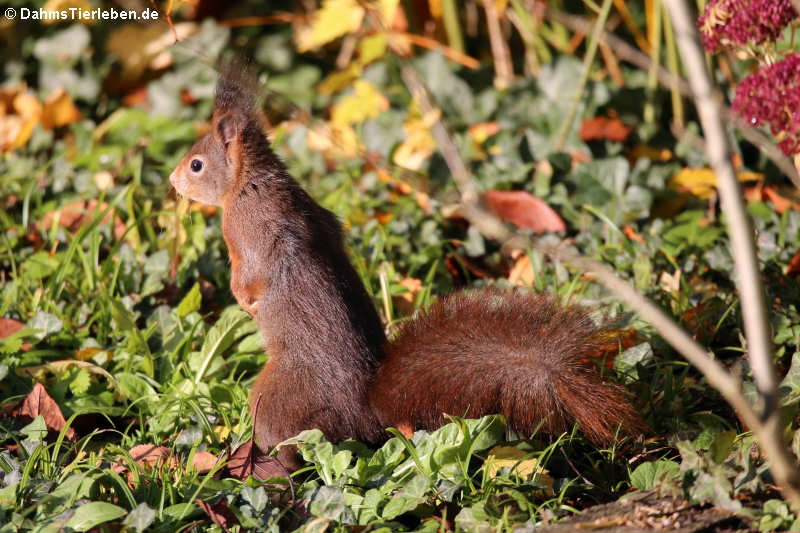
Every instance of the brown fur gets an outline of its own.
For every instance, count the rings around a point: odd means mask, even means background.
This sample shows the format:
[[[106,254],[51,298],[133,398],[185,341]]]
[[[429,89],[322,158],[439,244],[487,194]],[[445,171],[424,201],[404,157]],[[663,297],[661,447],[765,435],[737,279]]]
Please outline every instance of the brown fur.
[[[620,388],[601,380],[595,368],[583,362],[585,354],[597,347],[599,330],[579,307],[558,307],[549,297],[521,292],[482,291],[447,297],[404,327],[395,341],[387,344],[382,324],[362,283],[345,254],[341,227],[334,215],[317,204],[288,173],[263,136],[253,105],[252,79],[243,79],[241,69],[228,69],[218,84],[211,132],[190,150],[169,178],[179,192],[194,199],[223,207],[222,231],[231,257],[231,290],[242,307],[254,316],[263,334],[270,359],[256,379],[251,395],[255,441],[264,449],[307,429],[319,427],[332,442],[352,438],[375,443],[388,437],[384,427],[433,428],[444,423],[444,413],[471,417],[502,412],[517,431],[528,436],[542,423],[545,431],[559,434],[577,421],[589,437],[598,442],[611,442],[618,427],[629,434],[641,426],[640,419]],[[204,162],[200,171],[191,168],[195,159]],[[281,457],[291,463],[290,453]]]
[[[417,429],[433,429],[446,422],[445,414],[476,418],[493,412],[503,414],[511,428],[526,437],[540,429],[552,435],[568,431],[576,420],[586,435],[596,443],[612,443],[617,431],[628,435],[642,427],[641,420],[621,388],[603,381],[587,355],[601,350],[603,330],[596,326],[585,310],[575,306],[559,306],[550,296],[520,291],[481,290],[448,295],[436,301],[428,310],[404,325],[395,339],[388,345],[386,358],[379,368],[370,393],[371,406],[383,425],[406,423]]]

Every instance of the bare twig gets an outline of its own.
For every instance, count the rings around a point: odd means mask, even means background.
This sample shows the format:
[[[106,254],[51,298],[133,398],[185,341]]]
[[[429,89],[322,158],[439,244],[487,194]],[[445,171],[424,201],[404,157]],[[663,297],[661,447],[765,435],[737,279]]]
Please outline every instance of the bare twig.
[[[610,10],[612,4],[612,0],[604,0],[601,10],[592,30],[591,36],[584,59],[583,67],[580,80],[578,82],[568,114],[558,134],[555,146],[557,151],[560,151],[565,145],[568,134],[572,127],[585,86],[588,80],[589,72],[595,56],[600,39],[604,31],[605,26]]]
[[[731,374],[670,317],[657,306],[636,291],[607,265],[580,256],[563,245],[555,247],[533,242],[533,248],[542,252],[552,259],[573,265],[591,273],[613,293],[652,325],[658,333],[702,373],[736,411],[745,425],[754,432],[778,482],[794,508],[800,508],[800,479],[791,456],[780,439],[780,424],[775,415],[776,395],[766,404],[772,414],[766,418],[760,417],[744,397],[739,379]],[[504,247],[523,247],[532,245],[528,236],[514,233],[494,214],[481,205],[477,189],[453,142],[441,120],[436,120],[430,128],[462,196],[464,207],[461,213],[485,236],[503,243]],[[425,114],[435,113],[435,108],[424,85],[413,67],[406,64],[401,72],[404,80]],[[712,161],[718,164],[721,159],[730,166],[727,150],[722,150],[722,156],[716,154]],[[735,244],[752,237],[752,232],[740,231]],[[768,372],[766,377],[761,373],[758,384],[760,390],[770,382]],[[752,358],[758,357],[750,344],[751,364],[759,366]],[[722,201],[730,204],[730,190]],[[742,306],[753,305],[751,301],[742,299]],[[749,319],[758,314],[746,309]],[[682,37],[681,26],[675,24],[677,33]],[[767,338],[766,353],[769,358],[769,338]],[[748,296],[752,299],[753,288],[748,288]],[[720,131],[722,126],[718,116],[716,117]],[[766,320],[762,320],[762,330],[766,325]],[[773,373],[771,381],[774,387],[775,378]],[[739,185],[731,174],[733,183]],[[746,278],[740,272],[740,279]]]
[[[790,454],[783,444],[777,388],[777,380],[772,363],[772,340],[752,227],[746,213],[741,190],[730,157],[731,153],[720,111],[719,101],[715,96],[711,78],[707,70],[694,21],[685,0],[664,0],[672,18],[676,39],[694,96],[696,106],[705,135],[709,160],[716,175],[722,207],[727,219],[739,293],[750,364],[756,385],[763,400],[760,422],[750,428],[756,433],[762,449],[769,460],[775,477],[794,508],[800,510],[800,475]]]
[[[494,0],[483,0],[483,4],[486,15],[490,39],[491,48],[494,60],[495,76],[494,83],[497,88],[501,90],[507,88],[513,78],[513,70],[509,50],[505,39],[502,34],[498,15]]]

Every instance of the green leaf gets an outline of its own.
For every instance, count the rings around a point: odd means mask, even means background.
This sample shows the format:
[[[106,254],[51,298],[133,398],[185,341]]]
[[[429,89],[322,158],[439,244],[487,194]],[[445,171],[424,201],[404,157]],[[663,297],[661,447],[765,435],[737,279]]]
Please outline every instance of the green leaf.
[[[37,415],[31,422],[18,431],[29,439],[34,442],[43,442],[47,435],[48,431],[45,421],[42,415]]]
[[[643,491],[655,489],[663,480],[672,478],[676,476],[680,469],[680,465],[675,462],[667,460],[659,460],[645,463],[638,466],[631,475],[631,484],[636,488]]]
[[[94,501],[80,506],[75,511],[71,518],[66,522],[65,527],[80,532],[87,531],[101,524],[115,520],[127,514],[126,510],[121,507],[105,502]]]
[[[200,309],[202,300],[199,283],[195,283],[187,295],[182,300],[178,306],[176,311],[179,317],[183,318],[190,313]]]
[[[123,522],[123,525],[133,529],[138,533],[140,533],[148,528],[155,520],[156,516],[156,512],[147,505],[146,503],[142,502],[130,512]]]
[[[207,334],[201,349],[202,361],[195,377],[195,384],[199,383],[203,380],[213,358],[220,356],[236,339],[238,335],[245,334],[238,329],[250,319],[249,315],[237,307],[229,307],[222,314],[220,318]]]
[[[728,430],[717,434],[711,444],[709,449],[712,459],[717,463],[722,463],[727,458],[731,451],[736,437],[736,431],[732,430]]]
[[[341,488],[332,486],[322,486],[317,489],[311,499],[309,506],[309,512],[314,516],[326,518],[345,524],[355,524],[355,517],[351,509],[346,506],[343,494]]]

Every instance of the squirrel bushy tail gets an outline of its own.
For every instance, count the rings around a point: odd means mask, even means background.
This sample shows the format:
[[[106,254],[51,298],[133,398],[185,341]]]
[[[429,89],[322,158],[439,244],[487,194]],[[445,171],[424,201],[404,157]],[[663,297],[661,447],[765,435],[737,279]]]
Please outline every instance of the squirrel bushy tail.
[[[370,393],[370,403],[381,423],[416,428],[433,429],[445,423],[444,413],[468,418],[499,412],[506,417],[509,426],[525,439],[537,431],[554,434],[568,431],[576,421],[587,437],[597,444],[611,444],[618,434],[629,435],[641,430],[644,424],[628,399],[624,389],[603,379],[589,358],[607,344],[607,328],[598,327],[585,309],[575,305],[563,306],[548,295],[519,291],[483,289],[444,296],[415,319],[405,323],[394,340],[387,345],[385,361],[380,365]]]

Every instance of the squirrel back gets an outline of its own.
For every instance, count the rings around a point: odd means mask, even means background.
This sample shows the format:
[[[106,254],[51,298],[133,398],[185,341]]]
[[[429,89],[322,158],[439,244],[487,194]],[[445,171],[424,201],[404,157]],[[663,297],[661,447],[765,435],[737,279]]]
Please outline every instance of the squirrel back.
[[[243,68],[225,68],[217,86],[211,131],[189,150],[169,178],[179,193],[198,201],[222,207],[222,232],[231,258],[231,289],[237,301],[258,323],[270,358],[253,385],[250,402],[256,443],[264,450],[307,429],[320,428],[332,442],[352,438],[375,443],[389,437],[384,428],[392,425],[406,430],[437,427],[445,421],[445,414],[474,417],[496,413],[505,414],[512,428],[526,438],[538,429],[560,434],[577,421],[590,438],[599,443],[612,443],[618,430],[629,435],[643,426],[621,388],[603,380],[586,356],[600,346],[604,329],[595,325],[584,310],[576,306],[560,306],[550,297],[522,291],[483,290],[444,297],[403,327],[395,340],[387,343],[382,324],[367,291],[346,255],[340,223],[332,213],[317,204],[288,173],[285,166],[270,148],[254,106],[254,83]],[[290,453],[281,453],[281,460],[295,466]]]
[[[444,414],[473,418],[494,413],[503,414],[510,428],[526,438],[539,430],[553,435],[568,431],[577,421],[587,438],[598,444],[610,444],[618,435],[630,435],[642,429],[643,423],[622,388],[603,380],[590,358],[607,343],[608,329],[596,325],[585,309],[576,305],[562,306],[548,295],[519,290],[484,289],[445,295],[413,320],[404,323],[397,335],[387,346],[386,358],[379,368],[370,393],[371,406],[383,424],[431,430],[446,422]]]

